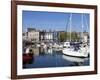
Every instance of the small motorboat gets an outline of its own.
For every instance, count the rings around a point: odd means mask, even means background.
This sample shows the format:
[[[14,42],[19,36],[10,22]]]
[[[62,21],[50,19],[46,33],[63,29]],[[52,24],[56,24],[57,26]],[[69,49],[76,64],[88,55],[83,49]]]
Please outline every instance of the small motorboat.
[[[27,63],[33,60],[33,56],[31,54],[27,54],[23,53],[23,63]]]

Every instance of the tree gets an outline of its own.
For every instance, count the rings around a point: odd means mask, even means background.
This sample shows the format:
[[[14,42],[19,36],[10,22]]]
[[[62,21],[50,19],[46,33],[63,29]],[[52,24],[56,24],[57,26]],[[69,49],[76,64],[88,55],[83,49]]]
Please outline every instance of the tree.
[[[59,37],[60,38],[58,38],[60,42],[65,42],[63,41],[69,40],[70,36],[69,37],[69,32],[60,32]]]
[[[59,33],[59,37],[58,38],[60,42],[70,41],[68,40],[70,40],[70,36],[71,34],[71,41],[79,41],[80,37],[79,37],[77,32],[73,31],[74,32],[69,33],[71,32],[61,32]]]
[[[60,32],[58,38],[60,42],[64,42],[65,38],[65,36],[64,32]]]

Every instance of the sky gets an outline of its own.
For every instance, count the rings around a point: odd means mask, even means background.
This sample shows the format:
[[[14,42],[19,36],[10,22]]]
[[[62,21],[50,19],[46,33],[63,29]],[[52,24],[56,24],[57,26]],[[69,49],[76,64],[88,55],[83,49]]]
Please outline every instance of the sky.
[[[75,31],[78,32],[82,31],[82,24],[83,26],[83,31],[85,31],[89,32],[90,23],[89,25],[90,20],[88,19],[90,19],[90,15],[86,13],[81,14],[83,13],[70,13],[66,12],[67,13],[61,12],[53,12],[37,11],[26,11],[26,10],[22,12],[22,21],[23,31],[26,31],[27,28],[36,28],[38,30],[42,30],[51,31],[49,30],[54,31],[69,31],[70,29],[70,24],[71,26],[71,31]],[[71,18],[71,22],[70,19],[70,17]],[[72,18],[71,15],[71,14],[72,14]],[[83,15],[83,20],[82,18]]]

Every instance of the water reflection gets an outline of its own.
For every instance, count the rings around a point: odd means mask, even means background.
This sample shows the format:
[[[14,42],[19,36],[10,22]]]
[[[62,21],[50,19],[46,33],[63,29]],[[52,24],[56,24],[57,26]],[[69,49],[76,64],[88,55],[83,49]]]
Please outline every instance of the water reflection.
[[[23,54],[23,68],[38,68],[53,67],[60,67],[75,66],[85,66],[89,65],[89,58],[81,58],[71,57],[63,54],[62,51],[51,48],[45,48],[47,49],[40,47],[36,48],[32,48],[32,54]]]

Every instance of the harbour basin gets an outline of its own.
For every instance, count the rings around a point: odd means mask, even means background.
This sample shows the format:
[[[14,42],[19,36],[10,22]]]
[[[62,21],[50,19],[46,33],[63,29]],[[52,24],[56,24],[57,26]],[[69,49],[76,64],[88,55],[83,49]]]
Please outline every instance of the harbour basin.
[[[26,56],[26,59],[25,57],[26,60],[23,60],[23,69],[34,68],[41,68],[56,67],[64,67],[79,66],[89,66],[89,57],[87,58],[83,58],[73,57],[66,55],[63,54],[61,50],[51,48],[49,49],[45,49],[41,47],[37,47],[39,48],[32,48],[32,49],[34,52],[34,54],[29,55],[31,56]]]

